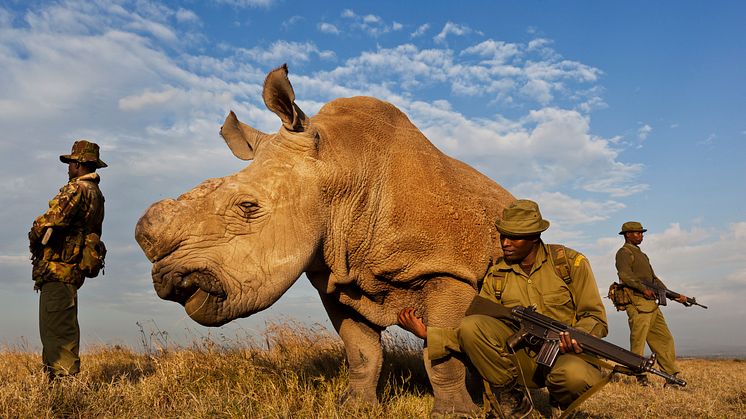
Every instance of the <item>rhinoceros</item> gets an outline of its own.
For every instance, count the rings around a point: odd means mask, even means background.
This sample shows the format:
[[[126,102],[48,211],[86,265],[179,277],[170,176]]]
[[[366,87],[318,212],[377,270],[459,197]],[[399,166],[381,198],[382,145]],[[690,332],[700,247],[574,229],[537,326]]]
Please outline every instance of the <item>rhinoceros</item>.
[[[286,65],[269,72],[264,82],[263,97],[266,106],[280,118],[282,125],[276,134],[265,134],[239,121],[231,110],[219,132],[236,158],[253,161],[236,174],[207,180],[174,200],[169,198],[151,205],[136,225],[135,238],[152,264],[152,278],[158,297],[182,304],[190,317],[201,325],[216,326],[257,313],[275,303],[304,272],[319,294],[321,301],[344,345],[349,367],[349,387],[345,395],[376,403],[376,388],[382,364],[381,331],[397,322],[397,312],[413,305],[429,326],[456,327],[476,292],[480,280],[501,251],[494,222],[514,198],[508,191],[471,167],[440,152],[395,105],[370,97],[338,98],[324,105],[316,115],[308,118],[296,104]],[[466,390],[464,365],[455,357],[431,364],[424,348],[424,359],[435,397],[433,413],[461,412],[472,413],[477,409]]]

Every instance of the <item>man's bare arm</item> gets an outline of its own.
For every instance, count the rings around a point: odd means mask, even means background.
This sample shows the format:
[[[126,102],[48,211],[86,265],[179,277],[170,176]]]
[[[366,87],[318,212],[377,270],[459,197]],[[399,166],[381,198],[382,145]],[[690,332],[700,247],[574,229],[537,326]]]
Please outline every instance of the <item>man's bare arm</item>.
[[[427,335],[427,328],[423,321],[415,315],[415,309],[412,307],[406,307],[398,313],[398,323],[400,327],[412,333],[416,336],[422,339],[426,339]]]

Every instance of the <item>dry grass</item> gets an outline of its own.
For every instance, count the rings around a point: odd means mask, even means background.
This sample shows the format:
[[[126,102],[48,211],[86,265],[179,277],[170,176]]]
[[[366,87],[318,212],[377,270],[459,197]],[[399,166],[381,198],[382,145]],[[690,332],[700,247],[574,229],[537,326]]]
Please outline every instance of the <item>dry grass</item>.
[[[420,358],[419,343],[390,335],[385,338],[386,354],[383,376],[378,390],[381,403],[373,406],[350,402],[340,405],[339,400],[347,385],[346,370],[341,340],[321,327],[309,327],[286,322],[269,326],[261,339],[203,340],[186,347],[165,345],[161,335],[144,336],[144,351],[139,353],[122,347],[99,347],[82,356],[82,372],[75,377],[53,385],[48,385],[39,365],[39,355],[21,350],[6,349],[0,352],[0,417],[79,417],[84,418],[135,417],[365,418],[427,418],[433,398]],[[685,391],[663,388],[661,381],[653,377],[654,387],[640,388],[627,378],[610,384],[584,404],[575,416],[581,418],[657,418],[678,417],[727,418],[746,417],[746,362],[734,360],[681,360],[683,374],[690,384]],[[546,413],[545,394],[534,392],[540,412]]]

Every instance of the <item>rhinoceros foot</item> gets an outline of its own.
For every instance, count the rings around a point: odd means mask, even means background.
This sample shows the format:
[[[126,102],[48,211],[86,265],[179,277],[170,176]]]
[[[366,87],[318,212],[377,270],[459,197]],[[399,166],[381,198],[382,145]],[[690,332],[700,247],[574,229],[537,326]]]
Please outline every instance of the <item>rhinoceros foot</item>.
[[[339,397],[338,402],[339,404],[350,403],[363,403],[374,404],[374,405],[379,403],[376,395],[376,391],[375,387],[371,388],[361,389],[357,389],[350,387]]]
[[[478,417],[482,414],[482,410],[469,398],[458,397],[460,396],[456,394],[454,399],[446,400],[436,398],[434,405],[430,414],[430,418],[443,418],[464,417],[469,418],[474,417]]]

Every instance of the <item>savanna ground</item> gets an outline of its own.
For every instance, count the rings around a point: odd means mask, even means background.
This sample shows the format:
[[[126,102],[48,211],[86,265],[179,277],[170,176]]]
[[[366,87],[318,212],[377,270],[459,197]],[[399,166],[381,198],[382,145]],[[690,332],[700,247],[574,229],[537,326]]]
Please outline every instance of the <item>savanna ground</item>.
[[[347,373],[342,345],[338,337],[322,327],[311,327],[285,321],[269,325],[261,338],[204,339],[187,346],[172,345],[164,332],[143,332],[143,348],[137,351],[117,346],[102,346],[82,354],[82,372],[73,378],[49,385],[39,365],[39,354],[16,348],[4,348],[0,353],[0,418],[76,417],[87,418],[133,417],[358,418],[426,418],[434,401],[420,356],[420,343],[401,336],[384,334],[385,362],[378,393],[381,403],[373,406],[351,402],[339,403],[347,385]],[[652,377],[653,387],[640,388],[628,376],[611,383],[584,403],[573,417],[580,418],[746,418],[746,360],[681,359],[680,363],[689,385],[685,390],[664,389],[661,378]],[[545,392],[532,391],[539,412],[548,415]]]

